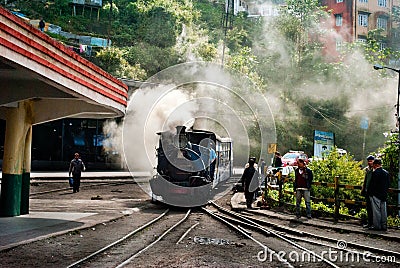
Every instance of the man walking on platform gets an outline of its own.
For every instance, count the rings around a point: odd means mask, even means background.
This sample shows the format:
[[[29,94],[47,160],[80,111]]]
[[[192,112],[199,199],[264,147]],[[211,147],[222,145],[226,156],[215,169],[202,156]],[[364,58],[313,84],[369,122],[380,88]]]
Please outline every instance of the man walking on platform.
[[[73,193],[79,192],[80,182],[81,176],[81,172],[84,171],[85,171],[85,166],[82,160],[80,159],[79,154],[80,153],[75,153],[74,158],[71,162],[70,164],[69,171],[69,176],[70,178],[72,172],[73,180]]]

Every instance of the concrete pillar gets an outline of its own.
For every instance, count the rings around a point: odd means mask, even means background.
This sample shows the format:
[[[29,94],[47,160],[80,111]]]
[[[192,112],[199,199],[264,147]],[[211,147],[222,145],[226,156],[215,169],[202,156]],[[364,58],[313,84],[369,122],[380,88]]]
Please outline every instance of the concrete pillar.
[[[28,129],[26,136],[25,143],[24,156],[22,174],[21,196],[20,213],[21,215],[25,214],[29,214],[29,205],[30,183],[31,161],[31,156],[32,134],[32,127],[31,125]]]
[[[29,212],[29,190],[31,147],[32,134],[33,108],[31,101],[25,101],[19,103],[17,108],[8,108],[6,116],[6,127],[2,176],[2,182],[0,204],[0,216],[17,216],[21,214],[21,207],[23,215]]]

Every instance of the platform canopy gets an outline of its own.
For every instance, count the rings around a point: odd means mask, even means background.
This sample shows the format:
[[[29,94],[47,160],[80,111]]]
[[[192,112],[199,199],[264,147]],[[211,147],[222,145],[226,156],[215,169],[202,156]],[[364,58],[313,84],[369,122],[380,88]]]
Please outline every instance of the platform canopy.
[[[16,216],[29,213],[29,205],[32,135],[33,125],[67,117],[72,118],[109,118],[123,116],[126,108],[128,95],[128,86],[82,57],[65,45],[55,40],[18,17],[0,7],[0,119],[6,120],[6,125],[3,157],[0,202],[0,216]]]
[[[32,125],[67,117],[80,118],[107,118],[123,116],[126,108],[128,87],[122,82],[80,56],[69,47],[55,40],[6,10],[0,7],[0,119],[4,119],[6,109],[18,106],[19,102],[30,100],[32,104]]]

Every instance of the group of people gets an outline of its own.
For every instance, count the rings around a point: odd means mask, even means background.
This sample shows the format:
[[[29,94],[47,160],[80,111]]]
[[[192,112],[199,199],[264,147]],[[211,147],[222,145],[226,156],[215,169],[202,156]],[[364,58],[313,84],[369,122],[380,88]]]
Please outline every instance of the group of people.
[[[306,163],[302,158],[297,160],[298,167],[295,171],[294,189],[296,193],[296,217],[299,218],[301,217],[300,208],[301,199],[304,198],[306,206],[306,212],[307,218],[311,219],[311,211],[310,194],[311,186],[313,178],[313,174],[311,170],[306,167]],[[251,208],[254,198],[254,194],[258,187],[258,166],[256,163],[256,157],[250,157],[248,162],[245,167],[241,180],[244,189],[247,208]],[[275,155],[274,167],[281,167],[282,163],[279,152],[276,152]],[[261,159],[261,167],[263,166],[265,162]],[[261,173],[264,170],[261,168]]]
[[[364,182],[362,187],[361,194],[365,197],[367,212],[367,223],[363,227],[375,230],[387,231],[387,214],[386,203],[390,181],[388,172],[382,168],[382,160],[371,155],[367,157],[368,166],[364,168],[365,174]],[[308,219],[312,219],[311,212],[311,201],[310,192],[313,179],[313,171],[307,167],[305,161],[299,158],[297,161],[297,167],[295,170],[295,177],[293,185],[296,196],[296,217],[301,218],[301,212],[300,205],[303,197],[306,205],[306,215]],[[241,178],[242,184],[244,189],[247,208],[251,208],[255,192],[259,187],[258,182],[259,172],[255,157],[250,157]],[[75,153],[74,158],[70,163],[69,170],[69,176],[73,178],[73,193],[79,192],[81,175],[81,172],[86,170],[84,163],[80,157],[79,153]],[[280,156],[278,152],[275,156],[275,160]],[[261,161],[261,166],[263,165],[263,161]]]
[[[362,227],[374,230],[387,231],[387,216],[386,203],[388,190],[390,183],[388,172],[382,168],[382,160],[371,155],[367,157],[368,165],[365,169],[365,177],[361,192],[362,195],[365,196],[368,218],[368,222]],[[300,205],[303,197],[306,205],[306,217],[311,220],[311,199],[310,194],[313,178],[313,171],[307,167],[305,161],[299,158],[297,161],[297,167],[295,170],[295,177],[293,185],[296,196],[296,217],[301,218],[301,212]],[[247,208],[250,208],[254,198],[254,192],[258,187],[255,182],[258,182],[258,177],[256,159],[251,157],[245,167],[245,169],[241,179],[244,189]],[[276,163],[282,165],[279,152],[275,154],[274,168]]]

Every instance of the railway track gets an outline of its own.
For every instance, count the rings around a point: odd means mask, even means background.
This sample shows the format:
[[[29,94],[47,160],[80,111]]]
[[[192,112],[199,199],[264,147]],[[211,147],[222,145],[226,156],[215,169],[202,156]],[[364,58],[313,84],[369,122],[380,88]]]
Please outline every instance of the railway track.
[[[136,182],[131,179],[130,180],[126,180],[110,181],[94,183],[89,182],[81,183],[81,184],[80,188],[84,188],[84,189],[96,187],[101,186],[115,186],[127,184],[135,184]],[[31,198],[32,197],[37,196],[42,196],[48,194],[59,192],[71,191],[73,189],[72,188],[68,186],[69,187],[62,187],[48,190],[30,193]],[[46,184],[48,183],[53,184],[58,183],[67,185],[69,183],[65,180],[61,181],[49,182],[36,182],[34,183]]]
[[[171,216],[171,219],[165,220],[169,214],[169,209],[154,219],[142,225],[123,237],[115,241],[91,254],[80,259],[68,266],[69,268],[76,267],[104,267],[108,265],[111,267],[116,267],[120,268],[129,265],[137,257],[155,245],[160,241],[168,234],[174,230],[180,225],[189,217],[191,210],[189,209],[183,217],[177,220],[175,219],[180,216],[180,214]],[[152,237],[146,237],[146,228],[157,228],[157,231],[162,233],[158,237],[158,238],[152,241],[144,247],[140,241],[152,240]],[[168,222],[154,226],[159,222],[164,220]],[[164,230],[163,225],[168,225],[167,230]],[[183,239],[184,235],[180,238]],[[177,243],[179,243],[178,239]]]
[[[247,211],[240,214],[244,217],[248,218],[260,224],[271,227],[283,234],[284,234],[292,239],[300,241],[304,239],[305,241],[305,237],[312,239],[326,242],[336,244],[344,240],[339,240],[334,238],[321,235],[310,232],[301,231],[294,229],[289,228],[286,226],[275,223],[267,220],[253,217],[255,214],[251,211]],[[358,243],[350,242],[346,241],[346,248],[351,248],[359,250],[363,250],[367,252],[389,256],[393,256],[400,261],[400,252],[385,249],[371,246]],[[359,232],[360,234],[365,235],[365,232]],[[313,243],[312,240],[307,240],[307,242]],[[247,215],[254,215],[252,216],[245,216]],[[381,238],[384,239],[384,237]]]
[[[322,255],[318,255],[315,250],[311,250],[278,233],[271,229],[266,228],[252,220],[230,211],[217,205],[213,202],[209,203],[218,210],[214,211],[205,209],[203,210],[208,213],[213,217],[229,226],[238,232],[242,234],[260,246],[260,250],[258,253],[258,259],[260,262],[276,260],[287,267],[295,267],[296,264],[289,258],[282,256],[282,250],[272,249],[279,247],[282,241],[297,249],[297,256],[301,256],[302,252],[306,252],[314,259],[324,263],[329,267],[340,267]],[[242,226],[245,226],[262,235],[255,239],[255,234],[248,233]],[[281,241],[273,241],[273,246],[271,246],[271,237]],[[287,248],[287,245],[281,245],[280,248],[283,249]],[[232,220],[235,224],[231,224]],[[296,252],[293,249],[292,252]]]
[[[400,253],[395,251],[385,249],[341,240],[295,229],[249,216],[244,214],[251,214],[251,212],[241,213],[236,213],[220,206],[213,202],[209,202],[217,211],[213,213],[226,220],[242,226],[251,225],[250,227],[270,236],[274,236],[285,241],[294,246],[302,250],[308,250],[299,244],[300,243],[307,245],[313,245],[317,247],[316,249],[320,251],[321,248],[329,249],[329,252],[335,252],[343,261],[343,256],[353,258],[356,256],[368,262],[376,262],[382,258],[394,265],[400,264],[399,260],[400,258]],[[324,262],[330,266],[337,267],[336,265],[330,261],[325,261],[323,257],[313,254],[317,259]],[[271,229],[264,227],[268,225]]]
[[[400,259],[399,253],[381,248],[347,242],[346,246],[341,248],[343,241],[334,238],[318,235],[311,230],[306,232],[280,224],[278,220],[269,221],[264,217],[257,217],[249,211],[238,213],[219,206],[212,202],[202,209],[195,209],[191,211],[185,211],[173,209],[164,212],[165,208],[147,201],[140,203],[134,203],[141,205],[140,217],[137,211],[110,224],[97,226],[61,237],[51,237],[52,253],[48,252],[38,253],[42,256],[41,260],[53,259],[54,251],[64,245],[68,248],[60,250],[56,267],[146,267],[150,265],[164,267],[172,266],[177,267],[211,265],[229,266],[229,263],[246,266],[253,265],[259,266],[290,267],[306,266],[311,267],[346,267],[350,264],[332,260],[324,252],[336,251],[338,255],[350,254],[368,258],[381,255],[394,256],[396,260]],[[94,191],[106,190],[102,193],[120,190],[117,194],[119,202],[125,197],[131,200],[132,196],[126,188],[116,187],[112,189],[104,189],[99,187],[110,185],[121,185],[128,182],[120,182],[111,181],[104,183],[91,183],[90,187],[99,186]],[[48,241],[38,242],[34,245],[22,247],[13,253],[15,261],[31,250],[49,245]],[[305,263],[280,252],[289,252],[301,257],[304,253],[311,258],[310,262]],[[3,252],[2,258],[8,258],[5,267],[9,267],[18,262],[13,262],[11,255],[7,256],[7,252]],[[82,191],[78,197],[84,200],[91,196],[93,191]],[[75,195],[66,195],[62,194],[53,196],[64,202],[64,198],[75,198]],[[214,244],[209,240],[228,240],[228,244]],[[27,255],[25,258],[31,267],[35,267],[33,258]],[[366,267],[363,263],[350,263],[354,267]],[[393,262],[388,265],[395,268],[400,262]],[[105,204],[115,197],[112,193],[111,198],[107,196]],[[50,189],[53,190],[70,190],[70,188]],[[118,209],[116,205],[110,209]],[[231,232],[228,228],[236,230]]]

